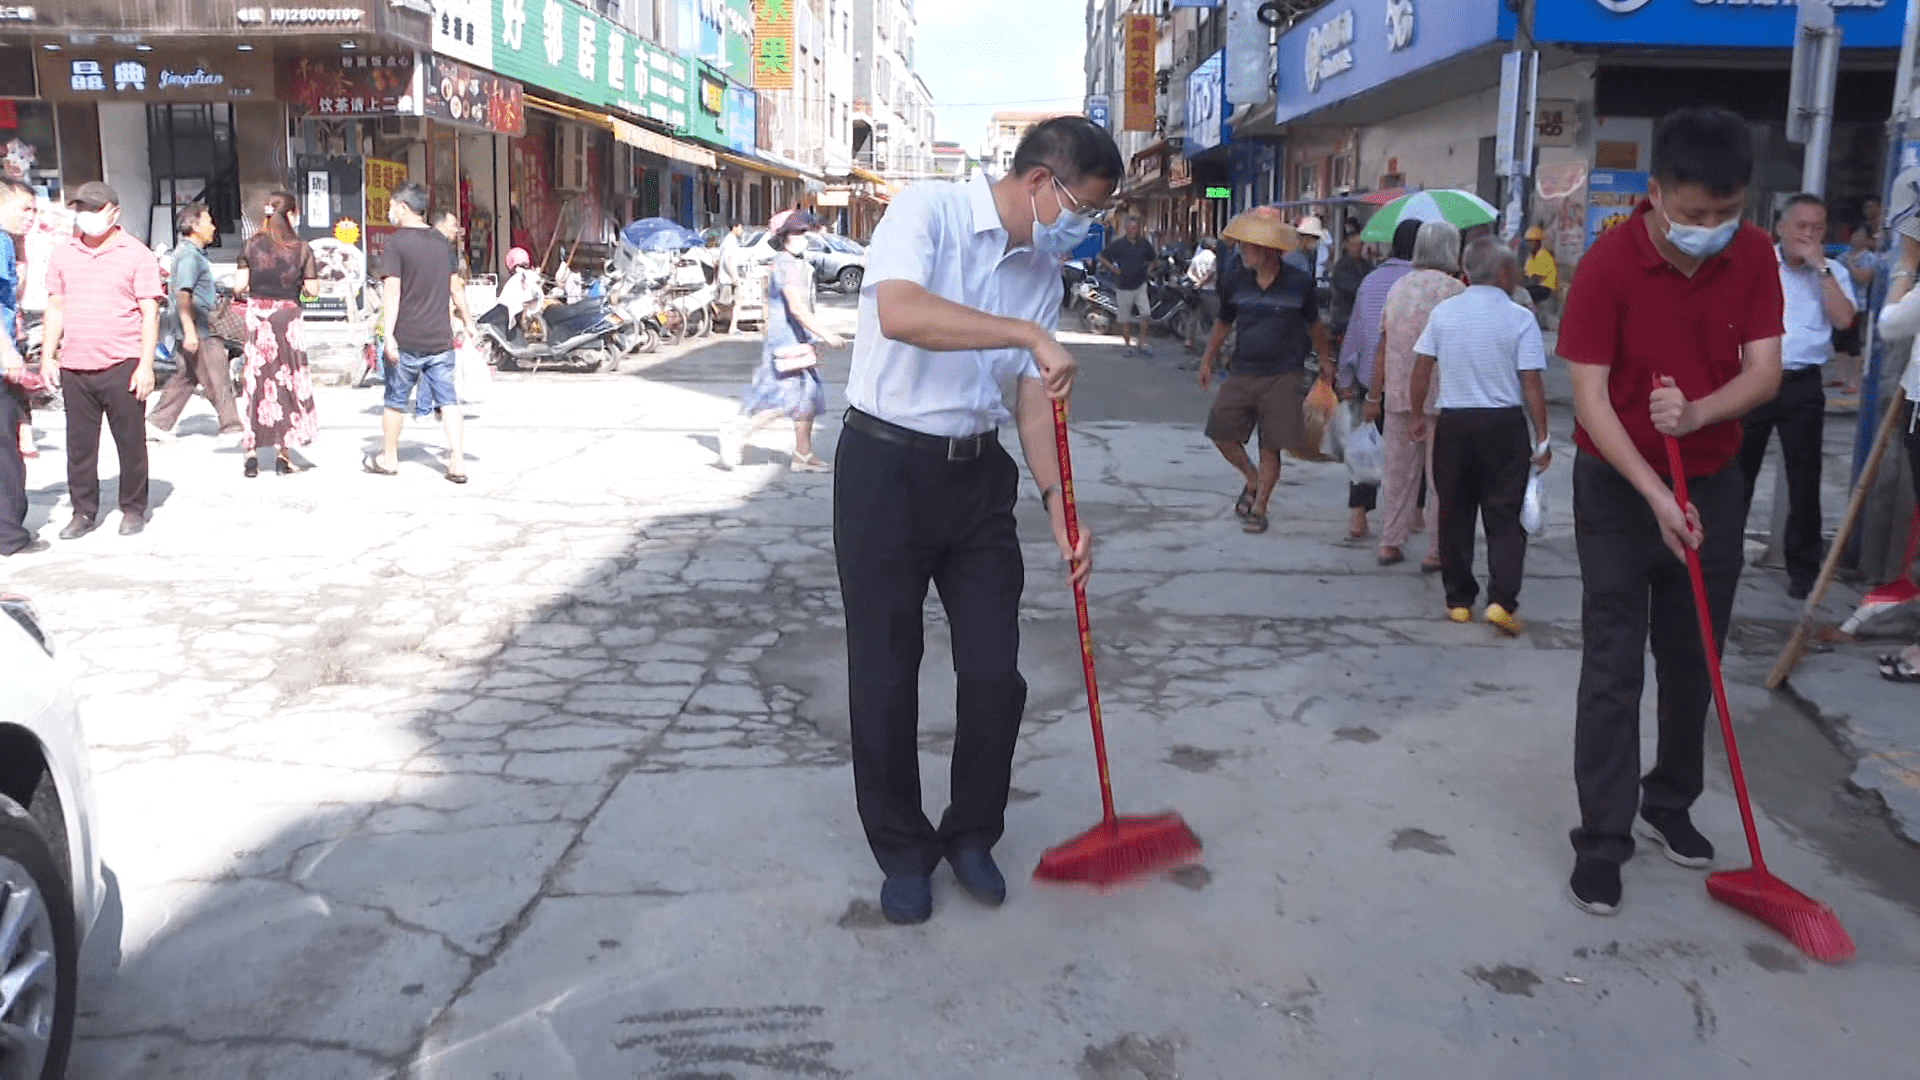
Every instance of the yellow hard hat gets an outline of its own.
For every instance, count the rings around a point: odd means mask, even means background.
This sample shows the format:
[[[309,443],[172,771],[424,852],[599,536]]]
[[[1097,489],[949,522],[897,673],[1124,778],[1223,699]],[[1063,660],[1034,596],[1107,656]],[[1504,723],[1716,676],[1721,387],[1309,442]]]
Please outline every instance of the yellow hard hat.
[[[354,245],[358,243],[361,233],[359,225],[351,219],[343,218],[335,224],[333,231],[334,238],[343,244]]]
[[[1536,225],[1528,229],[1525,234],[1526,240],[1542,240],[1546,239],[1546,234],[1543,228]]]

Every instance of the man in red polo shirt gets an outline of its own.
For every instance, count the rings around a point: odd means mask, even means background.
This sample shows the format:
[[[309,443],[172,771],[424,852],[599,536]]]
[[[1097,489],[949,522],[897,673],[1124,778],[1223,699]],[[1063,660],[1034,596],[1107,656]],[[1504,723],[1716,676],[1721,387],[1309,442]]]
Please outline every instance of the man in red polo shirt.
[[[1593,914],[1613,915],[1622,901],[1621,866],[1634,852],[1634,826],[1680,866],[1707,867],[1713,861],[1713,845],[1690,824],[1689,809],[1702,790],[1705,718],[1712,697],[1683,552],[1699,551],[1718,647],[1723,643],[1743,560],[1744,486],[1738,463],[1742,415],[1776,396],[1782,365],[1783,302],[1776,262],[1767,233],[1741,221],[1754,159],[1746,121],[1722,108],[1691,108],[1667,116],[1654,133],[1649,194],[1629,221],[1601,235],[1581,262],[1566,300],[1557,351],[1570,365],[1576,408],[1575,523],[1583,586],[1583,664],[1577,699],[1574,766],[1582,820],[1571,836],[1577,859],[1568,887],[1576,905]],[[1640,710],[1649,638],[1658,678],[1658,755],[1652,770],[1640,777]],[[1683,515],[1673,497],[1664,442],[1668,435],[1679,438],[1693,510]]]
[[[103,415],[119,453],[120,535],[133,535],[145,529],[149,492],[143,404],[153,388],[158,306],[164,292],[153,252],[119,228],[120,199],[112,187],[95,180],[79,186],[69,204],[76,212],[76,238],[55,248],[48,267],[42,374],[62,389],[67,423],[68,486],[73,518],[58,536],[63,540],[78,539],[97,528],[99,509],[98,453]]]

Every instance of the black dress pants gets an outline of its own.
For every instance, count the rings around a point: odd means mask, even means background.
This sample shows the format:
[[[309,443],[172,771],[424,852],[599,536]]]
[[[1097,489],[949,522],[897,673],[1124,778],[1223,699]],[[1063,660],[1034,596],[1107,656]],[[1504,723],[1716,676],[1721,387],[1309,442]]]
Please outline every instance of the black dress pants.
[[[10,384],[0,384],[0,555],[10,555],[29,545],[34,539],[24,526],[28,505],[25,465],[18,442],[20,427],[27,415]]]
[[[129,388],[137,362],[130,359],[100,371],[60,371],[67,426],[68,484],[71,507],[76,517],[97,518],[99,511],[98,459],[102,417],[111,432],[119,457],[119,505],[123,514],[144,516],[149,500],[148,454],[145,438],[145,406]]]
[[[1570,835],[1576,854],[1622,864],[1633,854],[1632,821],[1639,808],[1686,811],[1702,792],[1705,722],[1712,695],[1686,564],[1669,552],[1650,506],[1629,481],[1601,457],[1580,452],[1574,467],[1574,516],[1583,590],[1583,657],[1577,696],[1574,765],[1582,822]],[[1688,479],[1689,494],[1700,515],[1705,538],[1699,551],[1717,649],[1722,650],[1743,560],[1744,507],[1739,469],[1731,464],[1708,476]],[[1649,640],[1657,679],[1657,758],[1652,770],[1640,777],[1640,711]]]
[[[1738,459],[1744,480],[1744,507],[1750,510],[1757,481],[1773,431],[1779,433],[1790,506],[1783,539],[1784,558],[1790,582],[1811,587],[1822,564],[1822,520],[1820,500],[1825,401],[1820,367],[1806,367],[1784,374],[1777,397],[1751,411],[1743,420],[1743,442]]]
[[[1523,407],[1486,409],[1450,409],[1441,411],[1434,428],[1434,471],[1439,499],[1439,553],[1447,607],[1471,607],[1480,590],[1473,571],[1476,521],[1484,527],[1488,551],[1488,601],[1515,612],[1524,573],[1527,536],[1519,521],[1531,464],[1529,428]]]
[[[853,767],[858,809],[873,855],[887,875],[928,874],[950,849],[991,847],[1001,837],[1015,747],[1028,687],[1018,670],[1018,610],[1025,573],[1013,513],[1018,481],[1018,467],[997,441],[985,441],[973,460],[953,461],[941,450],[893,443],[848,425],[840,438],[835,462],[834,539],[846,621]],[[918,753],[918,673],[923,651],[923,607],[929,582],[936,586],[949,620],[957,685],[949,805],[937,830],[923,812]]]

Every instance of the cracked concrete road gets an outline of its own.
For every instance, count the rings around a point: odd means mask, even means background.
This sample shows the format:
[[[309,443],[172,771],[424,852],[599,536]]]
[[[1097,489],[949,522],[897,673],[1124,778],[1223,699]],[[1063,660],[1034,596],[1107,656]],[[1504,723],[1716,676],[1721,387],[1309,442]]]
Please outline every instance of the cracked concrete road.
[[[973,906],[941,872],[931,924],[903,930],[881,924],[846,767],[842,644],[825,477],[788,475],[776,431],[738,472],[713,469],[713,428],[729,413],[756,346],[717,342],[651,361],[643,374],[503,378],[471,427],[473,484],[458,489],[434,475],[435,429],[412,426],[401,477],[366,477],[354,464],[376,427],[377,391],[324,391],[315,472],[243,481],[237,457],[194,435],[156,451],[153,527],[130,541],[104,531],[3,570],[37,600],[82,678],[105,850],[121,896],[89,958],[75,1077],[472,1080],[853,1078],[1520,1077],[1908,1075],[1920,1050],[1920,856],[1841,789],[1846,763],[1799,714],[1751,688],[1737,691],[1775,869],[1836,907],[1861,946],[1852,967],[1824,969],[1705,896],[1699,875],[1645,854],[1628,866],[1626,910],[1601,921],[1568,906],[1571,696],[1578,663],[1577,579],[1565,514],[1531,553],[1523,639],[1441,622],[1437,583],[1343,542],[1344,478],[1338,466],[1290,464],[1271,535],[1242,536],[1228,513],[1234,486],[1196,429],[1205,397],[1166,361],[1124,362],[1111,344],[1080,340],[1087,367],[1075,414],[1081,493],[1100,544],[1092,607],[1121,804],[1131,811],[1178,807],[1206,841],[1206,868],[1105,896],[1036,888],[1024,877],[1041,852],[1097,819],[1069,602],[1046,544],[1030,545],[1023,660],[1034,689],[1001,859],[1015,880],[1004,910]],[[934,603],[924,688],[929,802],[939,808],[952,684]],[[1777,580],[1746,587],[1730,668],[1756,681],[1778,644]],[[1725,775],[1717,770],[1699,816],[1731,864],[1743,861]],[[32,465],[39,522],[61,486],[56,451]],[[1042,537],[1038,508],[1023,501],[1026,536]]]

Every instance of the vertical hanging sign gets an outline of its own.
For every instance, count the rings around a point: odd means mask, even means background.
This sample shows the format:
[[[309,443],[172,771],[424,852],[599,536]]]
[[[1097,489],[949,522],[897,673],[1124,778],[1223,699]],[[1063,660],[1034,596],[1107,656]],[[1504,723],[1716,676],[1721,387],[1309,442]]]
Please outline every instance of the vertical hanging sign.
[[[1126,16],[1125,45],[1125,89],[1124,130],[1152,132],[1155,128],[1155,74],[1154,70],[1155,18],[1149,15]]]
[[[754,32],[752,54],[752,87],[757,90],[790,90],[794,86],[793,0],[753,0]]]

